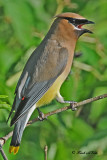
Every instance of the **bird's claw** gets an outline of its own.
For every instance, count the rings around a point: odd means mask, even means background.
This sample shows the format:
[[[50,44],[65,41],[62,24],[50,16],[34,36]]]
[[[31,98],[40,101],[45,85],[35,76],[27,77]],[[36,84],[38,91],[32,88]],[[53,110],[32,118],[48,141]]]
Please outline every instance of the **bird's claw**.
[[[39,116],[38,117],[39,120],[42,121],[46,119],[47,121],[47,116],[46,118],[43,112],[42,112],[38,109]]]
[[[47,121],[47,118],[43,115],[45,114],[41,112],[38,117],[39,120],[42,121],[46,119]]]
[[[75,106],[75,104],[78,102],[72,101],[71,100],[70,106],[72,110],[72,111],[76,111],[77,109]]]
[[[64,101],[64,103],[69,103],[72,110],[72,111],[76,111],[77,109],[75,106],[75,104],[78,102],[72,101]]]

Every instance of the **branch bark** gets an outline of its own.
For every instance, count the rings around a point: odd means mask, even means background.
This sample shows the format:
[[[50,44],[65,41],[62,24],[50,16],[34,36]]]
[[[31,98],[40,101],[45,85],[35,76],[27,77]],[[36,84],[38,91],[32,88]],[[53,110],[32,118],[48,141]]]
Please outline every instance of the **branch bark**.
[[[81,101],[77,103],[74,103],[73,105],[73,109],[77,108],[81,106],[92,102],[95,101],[102,99],[107,98],[107,94],[103,94],[103,95],[98,96],[88,99]],[[65,111],[72,108],[72,106],[70,105],[59,109],[57,109],[53,111],[49,112],[45,114],[44,115],[44,119],[52,115],[57,114],[61,112]],[[36,118],[34,119],[30,121],[29,121],[27,125],[29,125],[35,122],[40,121],[40,119],[38,118]]]
[[[45,160],[47,160],[47,156],[48,146],[46,144],[44,148]]]
[[[107,98],[107,94],[104,94],[102,95],[88,99],[81,101],[77,103],[74,103],[73,105],[73,109],[78,108],[78,107],[92,102],[95,101],[102,99]],[[58,109],[55,110],[47,113],[45,114],[44,115],[44,119],[52,115],[57,114],[61,112],[65,111],[72,108],[70,104],[69,106],[68,106]],[[12,131],[5,136],[1,138],[0,139],[0,145],[3,146],[6,141],[13,135],[13,131]],[[32,120],[27,123],[27,126],[31,125],[31,124],[36,122],[41,120],[38,118],[36,118]]]
[[[2,148],[1,143],[0,146],[0,151],[2,156],[4,160],[8,160]]]

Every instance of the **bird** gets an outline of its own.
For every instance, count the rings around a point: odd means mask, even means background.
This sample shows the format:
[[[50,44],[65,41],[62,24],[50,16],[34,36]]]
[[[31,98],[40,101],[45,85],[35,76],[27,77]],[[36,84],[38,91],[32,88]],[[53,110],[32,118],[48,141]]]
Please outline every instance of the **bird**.
[[[18,152],[22,137],[26,125],[34,110],[37,109],[42,106],[48,104],[54,99],[61,103],[74,103],[71,101],[65,101],[63,97],[61,96],[60,91],[61,86],[66,79],[70,72],[73,60],[76,43],[79,37],[85,33],[94,33],[88,29],[82,28],[83,25],[88,24],[94,24],[94,22],[88,20],[82,16],[78,14],[70,12],[65,12],[67,13],[62,13],[57,15],[54,17],[55,19],[50,28],[48,32],[40,44],[33,52],[27,62],[23,70],[16,87],[15,92],[15,96],[11,111],[8,118],[9,119],[13,112],[14,111],[14,115],[11,121],[10,126],[15,125],[14,127],[12,139],[10,144],[9,151],[11,154],[12,152],[15,154]]]

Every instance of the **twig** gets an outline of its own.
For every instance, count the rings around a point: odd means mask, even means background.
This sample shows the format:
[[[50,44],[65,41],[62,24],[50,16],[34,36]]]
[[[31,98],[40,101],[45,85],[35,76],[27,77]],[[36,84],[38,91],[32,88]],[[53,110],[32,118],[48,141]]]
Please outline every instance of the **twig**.
[[[105,98],[107,98],[107,94],[105,94],[95,97],[85,100],[82,101],[77,103],[74,103],[73,108],[78,108],[78,107],[92,102],[95,101]],[[49,112],[45,114],[44,115],[44,119],[52,115],[65,111],[72,108],[71,107],[70,105],[65,107]],[[30,121],[29,121],[27,125],[29,125],[35,122],[40,121],[39,118],[36,118],[34,119]]]
[[[0,138],[0,142],[1,148],[7,140],[13,135],[13,131],[9,132],[6,136]]]
[[[78,108],[78,107],[92,102],[95,101],[105,98],[107,98],[107,94],[105,94],[95,97],[85,100],[82,101],[77,103],[74,103],[73,108]],[[65,111],[72,108],[71,107],[70,105],[65,107],[49,112],[45,114],[44,115],[44,119],[52,115]],[[7,135],[4,137],[0,138],[0,145],[3,146],[6,141],[12,136],[13,132],[14,131],[11,132]],[[27,123],[27,126],[31,125],[31,124],[36,122],[41,120],[38,118],[36,118],[32,120]]]
[[[0,143],[0,151],[2,156],[4,160],[8,160],[2,148],[2,145]]]
[[[48,146],[46,144],[44,148],[45,160],[47,160],[47,156]]]

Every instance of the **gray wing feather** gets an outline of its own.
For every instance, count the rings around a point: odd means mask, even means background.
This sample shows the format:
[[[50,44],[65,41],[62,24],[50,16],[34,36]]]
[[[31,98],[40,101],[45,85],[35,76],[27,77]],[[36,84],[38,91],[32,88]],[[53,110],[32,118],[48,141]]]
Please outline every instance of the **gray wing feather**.
[[[35,108],[35,106],[33,106],[27,113],[26,111],[26,115],[25,113],[23,117],[21,117],[21,118],[15,125],[12,138],[11,142],[11,146],[19,146],[21,141],[22,135],[25,127],[31,115]]]
[[[31,55],[32,58],[29,59],[27,63],[23,72],[21,76],[20,82],[18,84],[16,91],[16,97],[18,93],[18,89],[20,85],[21,80],[24,76],[27,70],[28,73],[29,83],[27,78],[23,88],[22,89],[21,94],[22,98],[24,95],[25,99],[24,101],[20,101],[16,108],[16,111],[14,116],[11,122],[11,126],[12,125],[17,122],[17,120],[29,110],[45,93],[52,85],[60,74],[61,74],[66,66],[68,57],[68,51],[67,49],[60,46],[56,41],[48,40],[47,47],[44,48],[43,53],[36,59],[35,56],[35,53],[33,58]],[[29,66],[30,64],[34,64],[30,66],[30,69]],[[36,62],[31,62],[34,61],[35,57],[35,61]],[[49,49],[48,47],[49,45],[50,47]],[[37,54],[39,54],[38,52]],[[32,70],[31,68],[32,66]],[[27,82],[27,86],[26,84]]]

